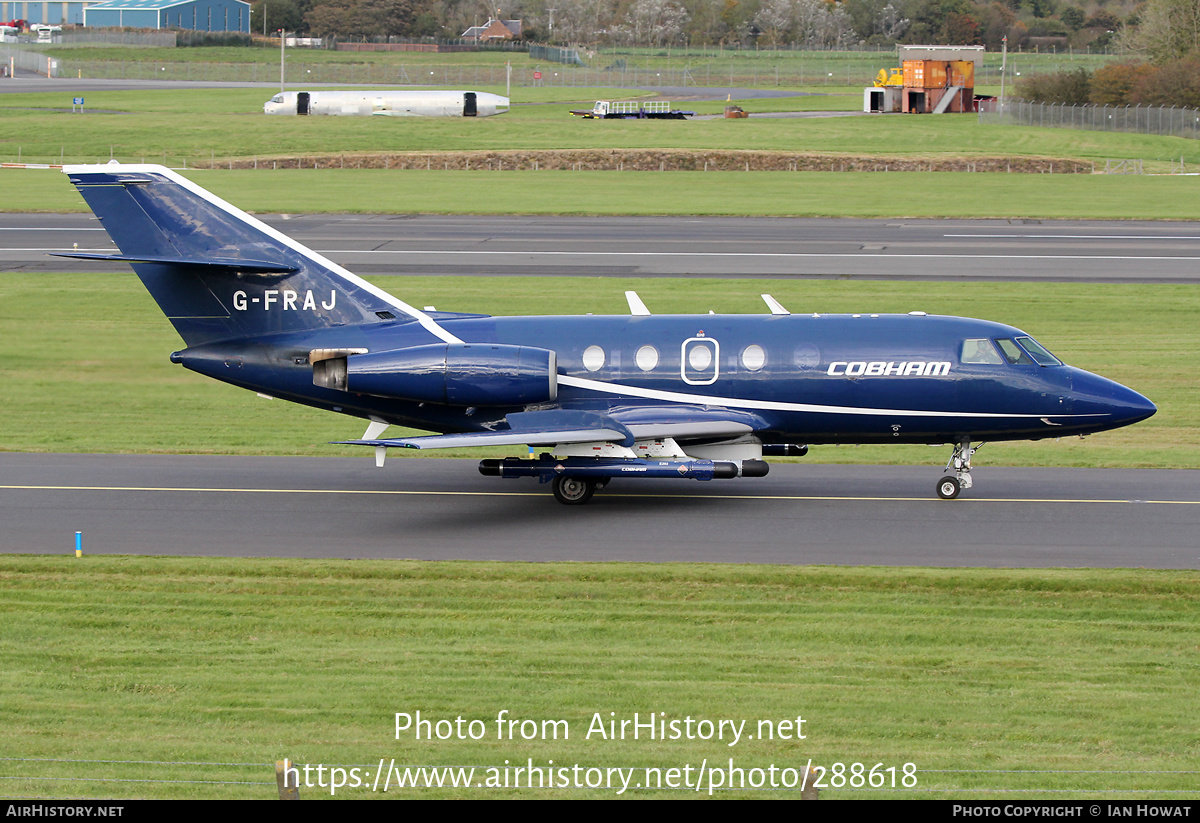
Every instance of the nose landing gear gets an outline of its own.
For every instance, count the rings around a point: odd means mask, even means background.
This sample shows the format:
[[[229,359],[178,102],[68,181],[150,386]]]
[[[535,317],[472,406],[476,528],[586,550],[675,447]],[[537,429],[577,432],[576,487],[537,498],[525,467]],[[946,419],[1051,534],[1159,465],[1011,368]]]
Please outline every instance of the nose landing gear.
[[[952,468],[955,474],[942,477],[937,483],[937,495],[943,499],[954,499],[958,497],[961,490],[971,488],[973,484],[971,476],[971,459],[973,455],[982,445],[972,448],[969,438],[964,438],[955,443],[952,455],[945,468],[949,472]]]

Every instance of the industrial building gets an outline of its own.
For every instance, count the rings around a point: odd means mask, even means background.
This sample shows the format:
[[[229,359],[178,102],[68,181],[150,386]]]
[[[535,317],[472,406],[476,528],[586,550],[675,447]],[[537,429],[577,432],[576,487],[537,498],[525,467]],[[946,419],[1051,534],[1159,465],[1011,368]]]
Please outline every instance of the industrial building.
[[[0,0],[0,21],[23,20],[30,25],[70,25],[83,26],[84,7],[95,4],[96,0],[74,0],[70,2],[53,2],[21,0]]]
[[[899,55],[902,66],[891,70],[890,77],[887,70],[881,71],[875,87],[864,90],[864,110],[880,112],[932,113],[969,112],[974,108],[975,70],[982,64],[984,51],[983,46],[899,46]]]
[[[87,6],[84,10],[83,25],[87,27],[128,27],[158,29],[171,28],[213,32],[226,31],[250,33],[251,4],[242,0],[103,0]]]
[[[164,29],[173,28],[206,31],[229,31],[249,33],[251,4],[242,0],[73,0],[54,2],[46,0],[0,0],[0,20],[24,20],[30,25],[58,25],[100,27],[126,27]]]

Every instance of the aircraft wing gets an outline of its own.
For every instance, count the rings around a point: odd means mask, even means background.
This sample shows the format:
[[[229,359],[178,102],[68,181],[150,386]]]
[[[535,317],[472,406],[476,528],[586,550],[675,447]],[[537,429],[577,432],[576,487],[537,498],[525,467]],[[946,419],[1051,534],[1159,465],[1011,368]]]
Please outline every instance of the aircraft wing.
[[[679,440],[729,438],[741,436],[766,427],[756,416],[727,409],[668,406],[664,407],[642,407],[612,414],[569,410],[547,410],[508,414],[506,419],[511,428],[505,430],[421,436],[405,438],[339,441],[344,444],[422,449],[453,448],[508,445],[548,446],[583,443],[613,443],[631,447],[638,440],[673,438]]]
[[[509,414],[506,418],[511,428],[505,430],[422,436],[408,438],[344,441],[345,444],[426,449],[505,445],[552,445],[572,443],[613,442],[632,445],[635,439],[629,429],[607,415],[592,412],[564,410],[547,410]]]

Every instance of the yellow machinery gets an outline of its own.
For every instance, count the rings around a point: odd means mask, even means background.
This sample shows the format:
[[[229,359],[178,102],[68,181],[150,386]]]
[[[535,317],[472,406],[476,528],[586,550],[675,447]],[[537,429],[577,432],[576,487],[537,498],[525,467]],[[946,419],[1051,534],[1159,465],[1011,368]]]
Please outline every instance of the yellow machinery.
[[[881,69],[874,82],[874,87],[902,87],[904,84],[904,79],[903,70],[897,66],[897,68],[885,69]]]

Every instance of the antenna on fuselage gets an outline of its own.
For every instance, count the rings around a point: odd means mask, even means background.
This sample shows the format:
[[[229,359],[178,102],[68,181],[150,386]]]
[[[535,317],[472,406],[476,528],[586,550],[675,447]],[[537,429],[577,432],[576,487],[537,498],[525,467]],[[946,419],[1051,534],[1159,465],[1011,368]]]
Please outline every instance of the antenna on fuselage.
[[[773,315],[790,315],[790,312],[772,296],[769,294],[760,294],[761,297],[767,305]]]
[[[636,316],[649,316],[652,314],[635,291],[627,290],[625,294],[629,307],[631,315]]]

